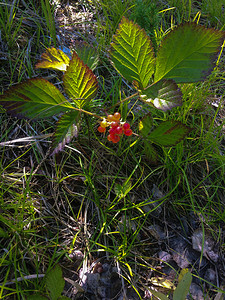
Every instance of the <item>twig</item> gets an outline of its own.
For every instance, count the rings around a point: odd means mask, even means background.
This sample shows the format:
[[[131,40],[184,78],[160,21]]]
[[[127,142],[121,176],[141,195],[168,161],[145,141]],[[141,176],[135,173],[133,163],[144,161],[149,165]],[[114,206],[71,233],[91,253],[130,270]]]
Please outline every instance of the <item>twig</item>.
[[[34,275],[29,275],[25,276],[12,279],[12,281],[8,282],[3,283],[5,282],[0,283],[0,286],[5,286],[15,284],[16,282],[20,282],[24,280],[28,280],[33,279],[42,278],[46,275],[44,274],[32,274]]]

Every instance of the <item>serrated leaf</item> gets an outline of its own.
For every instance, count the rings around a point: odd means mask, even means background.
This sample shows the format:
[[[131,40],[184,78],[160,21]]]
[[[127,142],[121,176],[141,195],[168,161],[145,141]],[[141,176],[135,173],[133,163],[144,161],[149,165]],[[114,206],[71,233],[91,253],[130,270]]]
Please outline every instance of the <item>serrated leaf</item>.
[[[71,111],[61,116],[58,122],[57,123],[55,131],[53,138],[52,147],[54,150],[52,154],[55,154],[61,151],[62,151],[66,144],[67,144],[71,141],[73,137],[77,137],[78,133],[78,129],[77,124],[79,120],[79,111]]]
[[[66,92],[69,96],[79,108],[82,108],[86,103],[90,101],[95,97],[97,93],[98,83],[96,77],[90,68],[86,65],[83,62],[74,51],[72,58],[68,67],[63,77],[63,81]]]
[[[179,121],[168,120],[163,122],[158,126],[158,127],[151,132],[149,136],[149,140],[161,146],[174,146],[178,143],[185,138],[185,137],[191,130],[192,129],[188,127]]]
[[[35,67],[38,68],[43,68],[54,69],[62,71],[66,71],[67,66],[69,65],[70,59],[62,50],[54,48],[47,48],[45,54],[44,52],[41,56],[41,60],[37,63]]]
[[[153,125],[153,119],[151,113],[148,113],[147,115],[142,118],[139,122],[139,130],[140,134],[144,137],[147,137],[151,130]]]
[[[141,94],[140,96],[143,101],[147,103],[151,103],[157,108],[164,111],[170,110],[175,107],[177,106],[181,106],[182,104],[182,93],[175,81],[170,79],[168,80],[163,79],[158,82],[154,84],[153,84],[144,90],[140,92]]]
[[[162,42],[157,54],[155,77],[155,82],[161,80],[162,78],[173,79],[178,83],[183,83],[194,82],[204,80],[213,68],[216,56],[222,44],[225,37],[225,33],[221,31],[213,29],[207,29],[206,27],[198,25],[194,23],[186,23],[176,27],[175,29],[170,32]]]
[[[44,79],[40,78],[34,78],[10,88],[2,95],[0,95],[0,104],[6,109],[9,114],[15,115],[19,117],[25,117],[33,119],[36,118],[44,118],[52,116],[68,110],[73,109],[72,105],[53,84]]]
[[[65,285],[65,281],[63,278],[62,274],[62,270],[60,266],[58,265],[57,264],[54,268],[49,271],[45,278],[45,280],[46,286],[50,294],[51,300],[57,300],[61,295],[63,291]]]
[[[123,17],[120,23],[115,35],[113,37],[113,41],[111,44],[112,49],[110,52],[112,61],[114,66],[121,75],[125,77],[128,81],[137,83],[140,89],[147,87],[152,76],[154,71],[155,63],[154,51],[150,40],[148,36],[144,30],[139,25],[135,24],[131,21],[124,17]]]
[[[77,54],[83,62],[85,64],[93,71],[97,66],[99,61],[98,51],[84,41],[77,41],[75,44],[76,52]]]
[[[181,281],[179,283],[177,287],[174,292],[173,296],[173,300],[185,300],[189,291],[192,280],[192,274],[189,272],[187,272],[183,277]]]

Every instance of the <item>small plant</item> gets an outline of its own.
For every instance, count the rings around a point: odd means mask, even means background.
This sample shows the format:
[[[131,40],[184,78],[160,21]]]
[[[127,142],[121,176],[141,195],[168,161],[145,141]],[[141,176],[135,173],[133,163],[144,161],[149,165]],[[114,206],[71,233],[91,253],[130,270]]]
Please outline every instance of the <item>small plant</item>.
[[[198,82],[205,79],[214,67],[216,56],[223,42],[225,36],[224,32],[203,27],[193,23],[186,23],[178,26],[170,32],[160,45],[156,56],[150,39],[144,30],[138,25],[123,17],[118,29],[113,37],[110,53],[112,63],[116,70],[127,80],[132,83],[136,93],[124,99],[119,105],[135,96],[149,106],[149,112],[138,122],[139,134],[134,134],[139,141],[144,143],[145,150],[152,162],[157,162],[157,151],[152,144],[156,144],[162,147],[173,146],[180,142],[192,129],[179,121],[171,120],[162,121],[158,126],[154,126],[152,111],[158,109],[165,112],[182,105],[182,93],[177,84],[182,83]],[[106,127],[110,127],[109,131],[108,140],[117,143],[122,135],[131,136],[133,132],[126,120],[121,120],[118,111],[114,115],[110,114],[106,117],[100,116],[94,112],[88,110],[90,102],[96,97],[98,89],[98,81],[93,72],[94,67],[88,53],[93,50],[90,46],[88,51],[84,51],[85,55],[81,59],[75,51],[71,59],[60,50],[52,48],[42,55],[42,59],[35,67],[40,68],[50,68],[63,71],[63,83],[65,92],[69,98],[65,97],[53,84],[42,78],[34,78],[13,87],[0,96],[0,104],[10,113],[19,117],[26,117],[31,119],[46,118],[57,114],[61,114],[54,133],[52,147],[54,153],[60,151],[73,137],[78,135],[82,118],[85,114],[100,119],[98,130],[102,133],[106,132]]]
[[[47,273],[44,279],[45,281],[46,286],[46,290],[47,294],[46,295],[36,294],[29,296],[28,295],[28,300],[44,300],[48,299],[53,300],[58,300],[69,299],[68,297],[64,296],[61,295],[63,291],[65,285],[65,281],[62,275],[62,270],[60,266],[58,265],[57,265]]]

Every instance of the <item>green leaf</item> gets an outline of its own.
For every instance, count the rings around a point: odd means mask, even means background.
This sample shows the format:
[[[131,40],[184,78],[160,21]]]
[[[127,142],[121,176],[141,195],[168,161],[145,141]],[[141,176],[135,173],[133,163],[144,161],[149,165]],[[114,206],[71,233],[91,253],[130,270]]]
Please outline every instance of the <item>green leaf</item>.
[[[9,114],[15,115],[19,117],[36,118],[44,118],[52,116],[68,110],[74,108],[71,104],[53,84],[44,79],[40,78],[34,78],[10,88],[2,95],[0,95],[0,104],[6,109]]]
[[[174,292],[173,296],[173,300],[185,300],[189,291],[192,280],[192,274],[189,272],[187,272],[183,277],[181,281],[179,283],[177,287]]]
[[[70,60],[69,58],[62,50],[53,48],[48,48],[47,47],[46,52],[41,55],[41,60],[37,63],[35,67],[38,68],[43,68],[54,69],[62,71],[66,71],[66,69],[69,64]]]
[[[151,113],[149,113],[143,117],[139,122],[139,130],[140,134],[144,137],[147,137],[149,134],[152,128],[153,124],[153,119]]]
[[[185,137],[191,130],[192,129],[188,127],[179,121],[168,120],[163,122],[158,126],[158,127],[151,132],[149,136],[149,140],[161,146],[174,146],[178,143],[185,138]]]
[[[175,81],[171,80],[172,79],[167,80],[163,79],[158,82],[153,84],[147,88],[141,91],[141,93],[140,98],[145,102],[151,104],[153,104],[155,107],[164,111],[170,110],[175,107],[177,106],[181,106],[182,104],[182,93]]]
[[[73,137],[77,137],[78,133],[78,129],[77,124],[80,118],[80,112],[78,111],[71,111],[67,113],[63,115],[62,115],[57,124],[53,138],[52,148],[54,149],[54,150],[52,154],[55,154],[62,150],[65,146],[67,144],[71,141]]]
[[[175,29],[170,32],[162,42],[157,54],[155,75],[154,79],[155,83],[163,78],[173,79],[178,83],[196,82],[197,81],[204,80],[211,71],[213,69],[216,56],[222,44],[225,37],[225,33],[214,29],[208,29],[203,26],[200,26],[194,23],[186,23],[176,27]]]
[[[66,92],[69,96],[79,108],[82,108],[84,105],[95,97],[97,93],[98,83],[96,77],[92,71],[88,66],[84,64],[77,54],[74,52],[71,60],[66,72],[63,77],[64,86]]]
[[[62,270],[60,266],[58,265],[56,265],[53,269],[49,271],[45,278],[45,282],[48,290],[50,294],[51,300],[57,300],[61,295],[61,294],[63,291],[65,283],[65,281],[63,278],[62,274]]]
[[[130,191],[132,187],[132,184],[130,180],[126,180],[121,186],[121,184],[117,184],[116,182],[115,187],[115,189],[114,189],[117,196],[120,197],[125,197]]]
[[[93,71],[97,66],[99,61],[99,58],[97,50],[95,49],[87,43],[83,41],[77,41],[75,44],[76,52],[77,54],[83,62],[85,64]]]
[[[120,23],[115,35],[113,37],[113,41],[111,45],[112,49],[110,52],[113,64],[116,69],[120,73],[129,81],[138,83],[139,88],[142,89],[148,86],[150,80],[153,74],[155,65],[154,51],[151,42],[144,29],[141,29],[139,25],[135,24],[131,21],[124,17],[123,17]]]
[[[156,297],[162,300],[168,300],[169,298],[167,296],[160,292],[152,290],[149,291]]]

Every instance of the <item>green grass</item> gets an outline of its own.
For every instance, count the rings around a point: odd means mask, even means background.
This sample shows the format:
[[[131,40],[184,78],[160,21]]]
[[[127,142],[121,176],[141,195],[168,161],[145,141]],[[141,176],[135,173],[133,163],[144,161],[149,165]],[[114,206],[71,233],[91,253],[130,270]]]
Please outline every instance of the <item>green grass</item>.
[[[56,29],[54,19],[53,10],[49,5],[49,1],[41,0],[42,5],[38,7],[33,1],[25,1],[21,4],[17,1],[8,2],[6,1],[0,2],[0,15],[1,45],[2,57],[0,69],[0,80],[1,92],[8,87],[16,82],[29,78],[37,76],[38,72],[34,69],[34,66],[37,61],[37,56],[40,55],[44,48],[52,45],[56,45]]]
[[[166,115],[161,112],[155,112],[155,122],[169,118],[174,118],[194,128],[187,139],[172,148],[157,149],[160,157],[158,166],[150,164],[142,143],[135,143],[135,137],[128,138],[113,146],[96,133],[97,124],[95,119],[88,116],[86,122],[82,123],[83,132],[57,156],[47,156],[50,140],[36,138],[35,142],[23,143],[21,138],[29,136],[37,136],[53,132],[54,120],[33,123],[9,117],[5,113],[0,113],[0,121],[1,143],[11,139],[14,143],[0,147],[0,299],[23,299],[35,292],[45,292],[45,286],[39,275],[46,274],[57,262],[68,267],[64,259],[74,249],[82,250],[85,258],[78,267],[87,268],[89,263],[98,258],[105,257],[119,267],[123,283],[132,286],[142,298],[141,290],[147,283],[146,274],[154,271],[158,262],[153,263],[158,245],[157,241],[149,232],[149,228],[162,220],[170,217],[181,223],[183,217],[187,218],[192,212],[202,227],[208,229],[222,247],[225,214],[224,191],[224,174],[225,166],[223,138],[224,132],[224,122],[220,116],[221,108],[215,109],[208,104],[216,99],[224,98],[224,55],[223,53],[217,67],[206,81],[196,84],[188,84],[180,86],[184,95],[184,106],[174,109]],[[57,46],[56,29],[54,21],[54,7],[50,6],[48,1],[41,0],[39,7],[35,1],[30,0],[24,5],[15,0],[11,3],[0,2],[1,49],[6,58],[0,68],[0,87],[2,92],[12,85],[26,79],[40,75],[49,76],[51,72],[34,70],[34,65],[45,47]],[[110,112],[116,109],[135,127],[145,106],[139,102],[133,108],[133,99],[115,106],[120,101],[133,93],[132,89],[111,67],[106,54],[112,37],[123,14],[131,17],[138,22],[142,9],[139,1],[109,1],[101,0],[90,3],[84,0],[83,5],[96,11],[97,24],[95,44],[99,51],[100,63],[96,70],[100,85],[100,93],[91,106],[103,115],[105,110]],[[201,11],[199,22],[211,26],[224,29],[223,2],[203,1],[198,3],[190,1],[153,1],[154,11],[154,24],[147,23],[150,35],[154,35],[156,46],[172,26],[194,18]],[[153,184],[164,194],[154,199]],[[7,284],[18,277],[22,279],[14,284]],[[33,280],[23,277],[37,274]],[[142,1],[144,6],[150,1]]]

